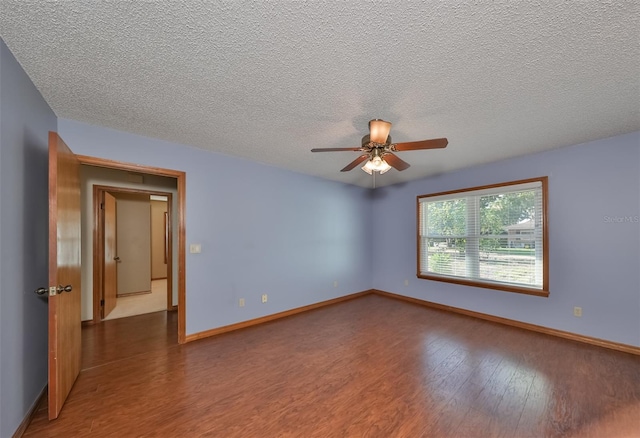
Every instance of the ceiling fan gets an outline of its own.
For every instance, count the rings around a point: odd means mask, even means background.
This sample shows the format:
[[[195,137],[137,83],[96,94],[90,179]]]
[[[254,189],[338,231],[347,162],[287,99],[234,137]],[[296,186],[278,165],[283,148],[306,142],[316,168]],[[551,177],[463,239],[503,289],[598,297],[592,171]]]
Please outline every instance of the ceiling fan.
[[[369,122],[369,126],[370,134],[366,135],[362,138],[362,145],[358,148],[316,148],[310,151],[315,152],[352,151],[364,152],[359,156],[340,171],[345,172],[351,170],[363,162],[367,161],[361,169],[370,174],[377,172],[384,174],[393,167],[398,171],[402,171],[410,167],[408,163],[396,156],[393,152],[443,148],[447,147],[448,141],[446,138],[442,138],[401,143],[393,143],[389,134],[392,123],[379,119],[374,119]]]

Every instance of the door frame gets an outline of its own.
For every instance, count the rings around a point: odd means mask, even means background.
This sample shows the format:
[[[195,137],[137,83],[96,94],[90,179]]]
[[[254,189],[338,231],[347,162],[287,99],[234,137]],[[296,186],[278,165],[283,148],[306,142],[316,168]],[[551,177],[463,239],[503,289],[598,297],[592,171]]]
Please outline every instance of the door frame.
[[[101,267],[102,280],[100,283],[102,287],[99,319],[103,319],[111,313],[117,305],[117,252],[117,215],[116,207],[117,201],[114,195],[108,192],[103,192],[100,196],[101,211],[98,220],[102,224],[97,228],[102,236],[98,242],[103,244],[100,252],[103,256]],[[109,267],[109,278],[111,282],[109,290],[107,287],[107,267]],[[95,248],[92,260],[92,265],[95,272]],[[94,302],[95,304],[95,293],[92,293]],[[94,313],[92,321],[96,319],[96,315]],[[96,219],[94,216],[94,224]]]
[[[186,224],[186,173],[182,171],[148,166],[82,155],[76,155],[81,165],[85,165],[119,170],[144,174],[162,176],[176,179],[177,187],[177,210],[178,254],[177,284],[178,290],[178,343],[183,344],[186,340]],[[94,238],[95,239],[96,225],[94,222]],[[94,319],[94,323],[98,323],[102,320],[98,320]],[[96,239],[94,240],[94,250],[95,252]],[[95,270],[94,272],[94,286],[95,284]],[[94,256],[94,269],[95,267],[95,254]],[[94,313],[95,311],[95,298],[94,300]]]
[[[94,216],[93,239],[93,321],[98,324],[104,320],[104,307],[100,304],[104,297],[104,271],[105,267],[104,252],[105,220],[105,210],[100,207],[105,201],[105,193],[128,193],[163,196],[167,197],[167,264],[167,305],[166,310],[174,310],[173,301],[173,210],[172,202],[173,194],[169,192],[139,189],[134,189],[115,186],[93,185],[93,208]]]

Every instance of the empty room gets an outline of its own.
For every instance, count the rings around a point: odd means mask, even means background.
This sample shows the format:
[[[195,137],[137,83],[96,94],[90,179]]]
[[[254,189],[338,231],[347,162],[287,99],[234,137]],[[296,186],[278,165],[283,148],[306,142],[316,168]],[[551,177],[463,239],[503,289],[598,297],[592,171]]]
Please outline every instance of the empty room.
[[[493,1],[337,2],[249,1],[139,2],[3,0],[0,4],[0,437],[499,437],[640,437],[640,5],[634,1],[527,2]]]

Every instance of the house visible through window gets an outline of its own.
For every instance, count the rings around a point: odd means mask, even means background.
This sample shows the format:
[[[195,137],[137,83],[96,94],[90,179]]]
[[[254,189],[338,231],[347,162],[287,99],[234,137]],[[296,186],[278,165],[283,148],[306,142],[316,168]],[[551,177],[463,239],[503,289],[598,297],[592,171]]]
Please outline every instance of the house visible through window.
[[[547,234],[546,211],[547,177],[427,195],[418,196],[418,277],[428,279],[544,296],[548,296]]]

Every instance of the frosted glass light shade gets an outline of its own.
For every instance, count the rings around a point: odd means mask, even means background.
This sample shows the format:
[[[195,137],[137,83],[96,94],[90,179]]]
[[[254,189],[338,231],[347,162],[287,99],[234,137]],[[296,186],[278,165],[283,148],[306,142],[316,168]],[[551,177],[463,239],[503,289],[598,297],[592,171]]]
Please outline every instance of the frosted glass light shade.
[[[377,156],[374,157],[374,158],[366,162],[366,164],[361,169],[370,175],[374,171],[380,172],[381,175],[385,173],[392,168],[385,160]]]
[[[369,122],[370,134],[370,141],[376,143],[385,144],[389,135],[390,129],[392,124],[383,120],[376,119]]]

